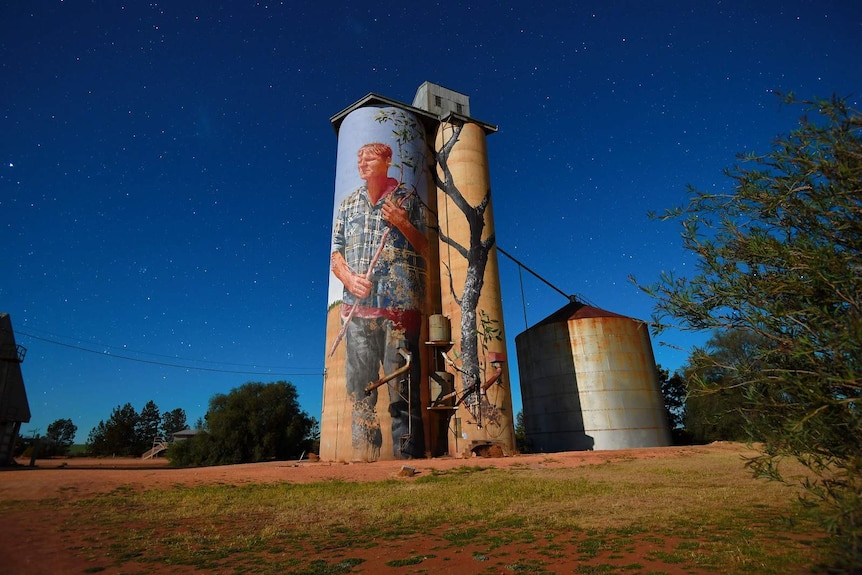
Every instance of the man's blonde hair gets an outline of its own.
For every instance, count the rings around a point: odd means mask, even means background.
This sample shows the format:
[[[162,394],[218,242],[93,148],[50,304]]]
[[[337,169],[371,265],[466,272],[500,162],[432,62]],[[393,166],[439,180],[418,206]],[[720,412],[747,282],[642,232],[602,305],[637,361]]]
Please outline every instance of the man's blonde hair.
[[[369,143],[364,145],[358,150],[357,155],[360,156],[366,151],[387,161],[387,163],[391,161],[392,157],[392,151],[391,147],[383,143],[375,142],[377,143]]]

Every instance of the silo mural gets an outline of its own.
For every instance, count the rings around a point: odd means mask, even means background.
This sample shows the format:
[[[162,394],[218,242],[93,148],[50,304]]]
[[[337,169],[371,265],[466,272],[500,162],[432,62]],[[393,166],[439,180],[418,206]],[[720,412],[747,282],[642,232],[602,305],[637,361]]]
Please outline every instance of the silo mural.
[[[536,451],[605,450],[670,445],[670,436],[647,327],[643,322],[578,302],[572,302],[518,336],[516,340],[527,439]]]
[[[328,459],[373,461],[377,459],[425,456],[422,392],[421,343],[428,273],[429,245],[427,234],[428,160],[423,127],[412,114],[396,107],[369,107],[358,108],[345,117],[339,129],[335,201],[331,253],[326,375],[321,433],[321,456]]]
[[[486,127],[464,118],[452,118],[440,124],[436,138],[439,238],[442,312],[452,323],[452,351],[444,356],[449,367],[459,375],[457,398],[448,448],[450,453],[466,454],[497,448],[503,452],[511,451],[514,445],[514,429],[506,359],[501,295],[496,255],[496,236],[494,227],[486,142]]]
[[[320,455],[323,459],[356,461],[442,455],[502,455],[514,449],[514,430],[508,377],[485,136],[497,128],[469,118],[469,97],[426,82],[417,92],[413,107],[371,94],[332,118],[338,137],[336,180]]]

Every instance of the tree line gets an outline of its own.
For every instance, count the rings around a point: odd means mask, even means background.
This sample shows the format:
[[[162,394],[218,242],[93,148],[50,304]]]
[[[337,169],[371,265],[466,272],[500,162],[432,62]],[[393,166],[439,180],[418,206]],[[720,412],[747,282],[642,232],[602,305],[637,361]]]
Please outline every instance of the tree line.
[[[284,381],[271,383],[249,382],[225,394],[217,394],[211,398],[206,415],[195,423],[195,433],[187,439],[172,441],[174,433],[189,429],[185,410],[178,408],[162,413],[152,400],[147,402],[139,412],[129,403],[117,406],[106,420],[101,420],[89,433],[85,446],[85,455],[99,457],[110,456],[139,457],[152,448],[156,439],[163,438],[169,443],[166,455],[173,466],[192,466],[255,462],[270,459],[286,459],[317,450],[319,445],[319,426],[316,419],[301,410],[295,385]],[[40,457],[69,454],[78,428],[70,419],[59,419],[49,425],[45,437],[20,438],[16,454],[29,456],[35,452]]]
[[[103,420],[89,432],[84,452],[79,454],[94,456],[139,456],[152,447],[154,439],[158,437],[170,438],[174,433],[188,428],[184,409],[178,408],[162,413],[153,401],[148,401],[139,414],[130,403],[115,408],[107,420]],[[34,435],[30,437],[19,436],[15,456],[27,456],[48,457],[69,455],[78,429],[70,418],[60,418],[48,425],[45,436]]]
[[[185,439],[170,442],[166,456],[174,466],[199,466],[257,462],[272,459],[287,459],[318,448],[319,434],[317,421],[301,409],[296,388],[291,382],[280,381],[268,383],[249,382],[224,394],[216,394],[209,401],[208,412],[193,426],[196,433]],[[87,443],[88,451],[94,455],[132,455],[139,456],[152,447],[154,437],[162,436],[169,440],[175,432],[187,429],[185,413],[181,410],[168,411],[160,420],[158,409],[153,402],[149,402],[138,415],[129,404],[115,409],[110,418],[92,430]]]
[[[170,439],[174,433],[187,429],[186,414],[183,409],[177,408],[161,414],[157,405],[151,400],[145,404],[139,414],[130,403],[114,408],[109,418],[101,421],[89,433],[86,445],[88,454],[95,456],[140,456],[152,447],[155,439],[160,437]]]

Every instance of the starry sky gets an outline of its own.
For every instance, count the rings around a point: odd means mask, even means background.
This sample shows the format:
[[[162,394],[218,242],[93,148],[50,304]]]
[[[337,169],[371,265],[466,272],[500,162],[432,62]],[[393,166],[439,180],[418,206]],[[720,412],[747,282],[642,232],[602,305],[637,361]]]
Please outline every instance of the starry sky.
[[[337,140],[329,118],[370,92],[408,103],[424,80],[470,95],[472,117],[500,127],[488,142],[498,245],[562,290],[615,313],[649,320],[653,303],[627,279],[654,282],[663,269],[685,275],[695,260],[681,249],[678,224],[651,220],[646,214],[685,203],[688,183],[702,190],[728,189],[731,181],[722,174],[740,152],[768,150],[773,137],[793,129],[801,109],[781,105],[774,89],[810,97],[844,96],[858,109],[862,79],[862,3],[844,1],[526,2],[292,2],[46,0],[3,3],[0,13],[0,310],[10,314],[18,343],[28,348],[22,368],[33,417],[20,432],[43,434],[54,419],[69,418],[78,426],[78,443],[117,406],[130,402],[138,411],[151,399],[162,411],[183,408],[191,425],[205,414],[210,398],[251,381],[292,381],[305,411],[320,418],[326,302]],[[567,303],[564,297],[502,257],[501,280],[515,410],[521,409],[514,336]],[[671,332],[653,339],[656,361],[671,370],[685,364],[688,349],[708,336]]]

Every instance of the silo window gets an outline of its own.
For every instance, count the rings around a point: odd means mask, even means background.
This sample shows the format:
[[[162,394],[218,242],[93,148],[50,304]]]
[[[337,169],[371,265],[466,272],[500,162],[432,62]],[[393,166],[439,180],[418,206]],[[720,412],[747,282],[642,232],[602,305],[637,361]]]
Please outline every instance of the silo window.
[[[441,96],[435,96],[435,104],[437,107],[441,107],[442,105],[442,101]]]
[[[458,103],[456,105],[456,110],[459,114],[463,113],[463,108],[462,104]]]

